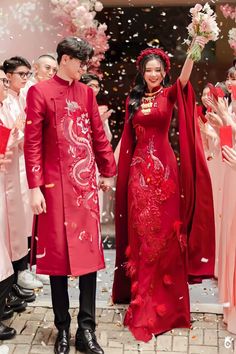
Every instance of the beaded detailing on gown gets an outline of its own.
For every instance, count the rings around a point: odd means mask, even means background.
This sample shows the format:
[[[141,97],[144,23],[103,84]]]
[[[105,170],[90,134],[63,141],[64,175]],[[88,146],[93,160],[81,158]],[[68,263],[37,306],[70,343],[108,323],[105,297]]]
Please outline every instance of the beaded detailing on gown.
[[[141,104],[141,110],[144,115],[148,115],[151,111],[151,109],[154,105],[155,108],[157,106],[156,102],[154,102],[156,98],[159,93],[163,92],[163,88],[161,86],[159,89],[154,92],[150,93],[145,93],[145,95],[142,99]]]

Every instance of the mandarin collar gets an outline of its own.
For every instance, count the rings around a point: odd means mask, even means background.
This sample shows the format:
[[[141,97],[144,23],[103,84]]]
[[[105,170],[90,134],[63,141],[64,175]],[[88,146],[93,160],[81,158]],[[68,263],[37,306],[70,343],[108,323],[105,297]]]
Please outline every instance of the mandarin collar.
[[[62,85],[67,86],[71,86],[75,83],[74,82],[73,80],[71,83],[68,81],[61,78],[57,75],[54,75],[53,79],[57,82],[61,84]]]

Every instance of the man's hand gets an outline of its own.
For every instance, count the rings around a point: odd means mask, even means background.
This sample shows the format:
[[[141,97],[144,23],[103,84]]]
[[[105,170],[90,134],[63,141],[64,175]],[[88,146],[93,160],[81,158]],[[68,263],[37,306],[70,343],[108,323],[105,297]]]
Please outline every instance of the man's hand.
[[[46,204],[45,199],[39,187],[37,187],[30,190],[30,198],[31,208],[34,214],[37,215],[41,214],[42,212],[46,213]]]
[[[11,157],[13,153],[12,151],[8,150],[7,150],[4,155],[2,154],[0,154],[0,171],[5,171],[5,165],[11,163],[12,160]]]
[[[113,188],[114,188],[115,184],[115,180],[114,177],[106,178],[108,177],[99,176],[99,181],[98,185],[99,189],[103,189],[101,190],[105,192],[107,191]]]

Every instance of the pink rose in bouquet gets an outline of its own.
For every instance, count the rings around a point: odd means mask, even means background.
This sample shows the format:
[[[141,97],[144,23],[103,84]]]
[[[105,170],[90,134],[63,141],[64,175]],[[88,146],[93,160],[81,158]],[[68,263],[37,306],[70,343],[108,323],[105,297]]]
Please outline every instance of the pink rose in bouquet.
[[[206,44],[209,40],[216,41],[218,38],[220,30],[217,24],[216,19],[216,15],[207,2],[204,6],[197,4],[192,8],[190,10],[192,21],[187,28],[189,37],[193,39],[192,45],[188,51],[188,56],[194,61],[199,61],[201,58],[202,47],[198,43],[194,43],[194,38],[201,37],[204,39]],[[190,43],[189,38],[185,43]]]

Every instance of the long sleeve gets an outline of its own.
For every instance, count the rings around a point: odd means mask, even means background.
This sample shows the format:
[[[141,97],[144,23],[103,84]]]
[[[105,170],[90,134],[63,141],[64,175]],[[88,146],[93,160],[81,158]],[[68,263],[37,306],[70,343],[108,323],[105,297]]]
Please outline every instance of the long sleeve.
[[[24,149],[26,169],[28,184],[30,189],[40,186],[44,184],[43,165],[42,157],[43,153],[42,148],[42,137],[43,123],[45,111],[45,102],[43,97],[40,91],[36,86],[32,86],[29,90],[27,97],[26,119],[25,134]]]
[[[95,97],[91,89],[89,89],[90,97],[89,102],[91,102],[91,123],[93,143],[93,147],[95,155],[96,163],[97,163],[100,174],[105,177],[111,177],[116,175],[116,165],[112,148],[106,136],[101,119],[99,114],[98,107]]]

